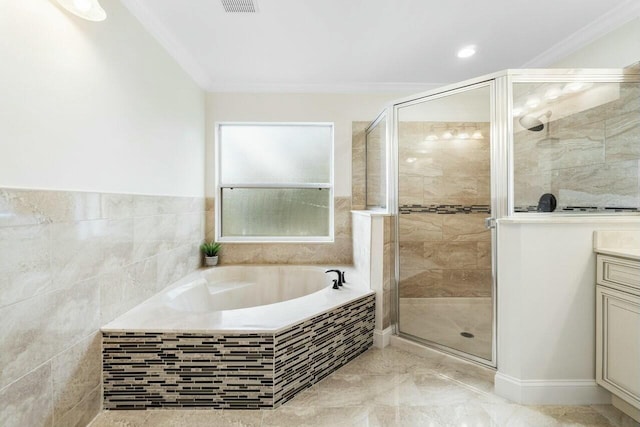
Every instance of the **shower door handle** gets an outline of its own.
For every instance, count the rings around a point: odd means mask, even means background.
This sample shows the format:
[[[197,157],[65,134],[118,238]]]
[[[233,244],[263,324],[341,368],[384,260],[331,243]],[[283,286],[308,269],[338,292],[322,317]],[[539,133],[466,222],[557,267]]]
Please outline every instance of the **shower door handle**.
[[[486,229],[492,229],[496,227],[496,225],[495,218],[491,217],[489,217],[484,219],[484,222]]]

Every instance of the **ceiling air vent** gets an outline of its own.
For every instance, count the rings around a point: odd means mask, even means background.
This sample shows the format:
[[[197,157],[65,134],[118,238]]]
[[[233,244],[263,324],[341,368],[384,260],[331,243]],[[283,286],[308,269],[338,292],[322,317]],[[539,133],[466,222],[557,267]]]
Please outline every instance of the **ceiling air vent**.
[[[257,7],[254,0],[221,0],[222,4],[226,13],[257,13]]]

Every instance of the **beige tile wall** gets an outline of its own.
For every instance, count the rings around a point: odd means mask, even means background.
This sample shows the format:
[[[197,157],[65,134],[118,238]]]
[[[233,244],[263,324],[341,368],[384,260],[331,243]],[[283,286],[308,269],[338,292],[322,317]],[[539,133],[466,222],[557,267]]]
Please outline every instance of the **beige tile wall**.
[[[361,210],[366,208],[366,157],[365,142],[366,136],[365,131],[370,122],[352,122],[352,206],[354,210]]]
[[[395,217],[389,216],[384,217],[384,223],[383,274],[383,286],[382,311],[383,315],[382,324],[383,330],[391,325],[394,300],[393,295],[393,289],[392,285],[394,281],[394,276],[395,248],[394,243]]]
[[[487,296],[491,294],[491,278],[490,235],[483,222],[487,214],[479,213],[436,214],[414,212],[399,215],[400,278],[399,293],[401,298],[454,297]],[[441,130],[447,126],[460,129],[461,123],[401,122],[399,130],[399,201],[401,205],[438,205],[447,204],[470,205],[475,204],[490,205],[490,193],[489,123],[466,123],[467,128],[476,128],[481,130],[485,138],[481,140],[446,140],[426,141],[426,137],[432,129]],[[415,161],[407,162],[412,157]]]
[[[366,135],[365,131],[371,122],[352,122],[352,198],[354,210],[362,210],[366,209],[366,179],[365,175],[366,169],[366,159],[365,148]],[[382,303],[382,328],[384,329],[390,326],[391,323],[393,298],[392,293],[392,285],[394,278],[394,261],[395,263],[393,231],[395,227],[394,223],[395,219],[391,215],[383,218],[384,224],[383,273],[383,283],[382,296],[376,300]]]
[[[335,197],[334,202],[334,233],[335,241],[331,243],[241,243],[224,243],[219,254],[219,264],[336,264],[349,265],[353,263],[351,232],[351,197]],[[206,241],[211,241],[215,239],[215,200],[207,197],[206,204]]]
[[[640,151],[640,84],[623,84],[619,99],[557,120],[552,116],[549,136],[558,140],[551,142],[547,140],[547,128],[540,132],[521,130],[514,135],[514,159],[515,205],[521,207],[536,206],[541,195],[550,192],[558,198],[558,206],[599,206],[640,207],[639,165]],[[548,107],[553,111],[553,106]]]
[[[204,200],[200,198],[52,191],[0,189],[0,318],[3,322],[0,342],[0,426],[62,426],[85,425],[101,408],[101,363],[99,327],[126,311],[200,265],[199,245],[204,237]]]
[[[386,205],[386,121],[382,120],[367,134],[365,133],[366,161],[366,205],[373,207],[381,207]]]
[[[489,204],[490,193],[489,123],[465,123],[468,129],[473,127],[481,130],[485,138],[480,140],[443,140],[429,141],[425,139],[432,127],[442,131],[447,125],[452,128],[461,128],[461,123],[410,122],[401,122],[398,130],[399,134],[399,205],[462,204]],[[406,161],[416,159],[412,162]]]

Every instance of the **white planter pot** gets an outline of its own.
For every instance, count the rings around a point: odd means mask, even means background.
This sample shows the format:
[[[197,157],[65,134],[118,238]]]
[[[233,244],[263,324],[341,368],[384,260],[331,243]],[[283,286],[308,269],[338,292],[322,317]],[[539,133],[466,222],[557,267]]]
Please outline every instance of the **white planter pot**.
[[[205,256],[205,265],[208,266],[216,266],[218,263],[218,256],[209,257]]]

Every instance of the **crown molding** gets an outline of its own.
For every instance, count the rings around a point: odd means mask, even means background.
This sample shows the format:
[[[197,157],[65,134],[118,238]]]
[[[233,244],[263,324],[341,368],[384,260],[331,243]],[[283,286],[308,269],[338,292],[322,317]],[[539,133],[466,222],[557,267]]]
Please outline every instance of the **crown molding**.
[[[406,83],[400,82],[380,83],[382,82],[359,83],[302,83],[298,84],[278,83],[232,83],[216,82],[208,87],[208,92],[219,93],[327,93],[345,94],[350,93],[412,93],[425,91],[443,86],[445,84],[433,83],[424,83],[412,82]]]
[[[138,0],[121,0],[124,5],[141,24],[160,44],[178,64],[195,82],[199,86],[205,90],[211,85],[211,81],[207,73],[198,62],[171,34],[152,12]]]
[[[591,42],[628,22],[640,16],[640,1],[636,0],[627,0],[584,27],[554,45],[544,52],[521,65],[521,68],[543,68],[557,62],[585,46]]]

